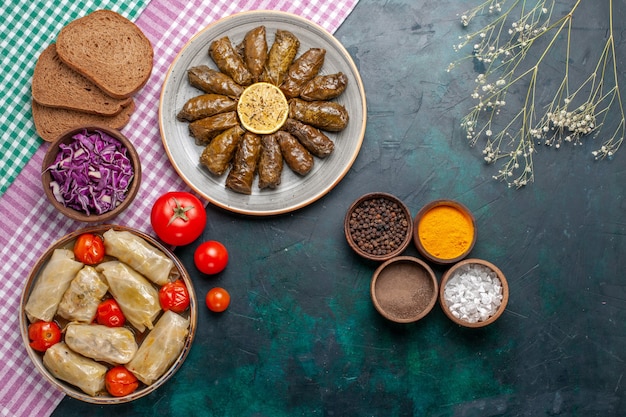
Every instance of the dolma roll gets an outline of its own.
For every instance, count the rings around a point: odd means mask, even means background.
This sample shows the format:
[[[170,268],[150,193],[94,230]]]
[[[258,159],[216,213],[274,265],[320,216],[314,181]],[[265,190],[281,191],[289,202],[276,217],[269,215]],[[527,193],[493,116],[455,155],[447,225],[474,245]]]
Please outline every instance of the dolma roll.
[[[330,138],[329,138],[318,129],[294,119],[288,118],[284,126],[285,130],[295,136],[309,152],[318,157],[323,158],[331,154],[334,149],[334,144]]]
[[[246,33],[243,42],[243,60],[252,76],[253,82],[258,82],[265,68],[268,56],[268,47],[266,39],[266,30],[265,26],[259,26]]]
[[[283,131],[279,131],[274,134],[281,150],[284,161],[290,169],[300,175],[305,175],[313,168],[314,162],[313,156],[311,154],[294,136],[287,132]]]
[[[307,101],[296,98],[289,101],[289,117],[300,121],[304,123],[325,131],[337,132],[343,130],[347,126],[349,119],[348,113],[344,106],[336,102],[322,101]]]
[[[221,72],[228,75],[237,83],[242,86],[246,86],[252,84],[252,76],[242,59],[233,46],[230,40],[227,36],[214,40],[210,45],[209,50],[209,54]]]
[[[97,270],[101,271],[105,277],[109,286],[109,290],[119,305],[126,319],[140,332],[144,332],[146,328],[153,329],[153,322],[161,311],[158,292],[152,284],[140,274],[130,267],[122,262],[118,261],[108,261],[97,265]]]
[[[190,85],[206,93],[211,93],[223,95],[233,98],[237,98],[243,93],[244,89],[241,85],[237,84],[231,77],[219,71],[213,69],[205,65],[200,65],[189,69],[187,74]]]
[[[213,174],[219,176],[223,175],[228,168],[230,163],[245,132],[238,124],[215,137],[204,149],[200,157],[200,163],[208,169]]]
[[[129,329],[125,327],[109,327],[104,325],[92,324],[75,324],[73,323],[68,325],[65,331],[65,343],[75,352],[97,361],[104,362],[115,365],[128,363],[136,354],[138,347],[133,332]]]
[[[76,261],[72,250],[64,249],[55,249],[43,270],[41,271],[37,280],[29,296],[25,309],[28,319],[32,322],[39,320],[44,321],[51,321],[56,313],[59,304],[65,292],[69,287],[71,282],[79,271],[84,265],[80,262]]]
[[[98,306],[101,300],[108,290],[108,286],[101,276],[93,266],[85,265],[76,275],[63,295],[62,299],[58,307],[57,314],[62,317],[70,321],[82,323],[91,323],[96,315]]]
[[[139,380],[148,385],[152,384],[156,380],[176,361],[184,347],[189,330],[189,321],[181,316],[167,309],[163,314],[152,330],[143,341],[134,357],[126,366]]]
[[[269,135],[265,135],[261,137],[261,154],[259,160],[257,171],[259,180],[258,185],[261,190],[267,188],[274,189],[281,183],[281,176],[283,168],[283,157],[276,137],[276,133]]]
[[[294,61],[290,66],[280,87],[287,98],[291,98],[299,96],[304,86],[318,74],[323,65],[325,56],[326,50],[321,48],[310,48]]]
[[[330,100],[340,96],[346,89],[348,82],[347,76],[341,72],[338,73],[325,75],[318,75],[308,82],[303,88],[300,93],[300,98],[309,101],[321,101]]]
[[[282,83],[285,76],[298,51],[300,44],[299,39],[291,32],[284,30],[278,29],[275,34],[275,39],[269,51],[268,56],[265,74],[264,72],[263,80],[278,86]]]
[[[91,359],[85,357],[73,351],[63,342],[59,342],[47,349],[43,357],[43,364],[53,376],[77,387],[89,395],[94,396],[105,391],[105,376],[107,371],[107,367]]]
[[[234,157],[232,167],[228,175],[225,183],[226,187],[236,192],[243,194],[251,194],[252,189],[252,185],[256,171],[258,162],[261,152],[261,137],[257,134],[250,132],[246,132],[240,142]]]
[[[179,121],[188,121],[190,122],[211,116],[222,113],[236,110],[237,105],[237,101],[225,95],[209,93],[190,98],[176,116]]]
[[[208,144],[214,138],[222,132],[240,124],[235,110],[230,112],[222,113],[218,114],[194,121],[189,124],[189,130],[191,135],[195,140],[197,144],[204,145]]]
[[[103,234],[105,250],[107,254],[112,256],[123,262],[148,279],[156,284],[161,286],[169,282],[170,278],[174,279],[178,277],[178,271],[174,266],[174,262],[163,252],[146,241],[142,238],[128,231],[117,231],[113,229],[109,229]]]

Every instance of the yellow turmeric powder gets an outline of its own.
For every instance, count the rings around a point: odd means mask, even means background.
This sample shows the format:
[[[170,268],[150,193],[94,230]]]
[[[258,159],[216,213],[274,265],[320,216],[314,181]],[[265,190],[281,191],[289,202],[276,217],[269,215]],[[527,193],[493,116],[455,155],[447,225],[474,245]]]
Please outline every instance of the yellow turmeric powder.
[[[420,243],[427,252],[433,256],[442,259],[453,259],[461,255],[468,250],[472,243],[474,238],[474,226],[471,218],[465,213],[455,207],[448,205],[440,205],[434,207],[426,212],[418,224],[418,235]]]

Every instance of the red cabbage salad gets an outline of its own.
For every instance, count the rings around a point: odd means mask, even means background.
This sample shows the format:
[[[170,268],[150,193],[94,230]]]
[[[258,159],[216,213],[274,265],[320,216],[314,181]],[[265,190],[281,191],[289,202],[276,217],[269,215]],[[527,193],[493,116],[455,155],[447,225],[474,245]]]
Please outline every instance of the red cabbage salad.
[[[88,132],[84,131],[73,136],[73,141],[68,144],[59,144],[60,149],[54,162],[48,169],[53,177],[50,186],[56,200],[67,207],[80,211],[88,215],[104,213],[114,209],[126,198],[128,190],[134,176],[132,164],[127,155],[127,149],[119,140],[101,131]]]

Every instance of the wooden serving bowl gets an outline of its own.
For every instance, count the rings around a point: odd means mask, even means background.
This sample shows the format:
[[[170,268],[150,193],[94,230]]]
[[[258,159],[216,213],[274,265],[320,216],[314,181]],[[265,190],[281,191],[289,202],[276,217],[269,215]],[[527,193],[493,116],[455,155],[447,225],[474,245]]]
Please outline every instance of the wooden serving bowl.
[[[446,316],[455,323],[461,326],[471,328],[478,328],[487,326],[498,320],[505,310],[509,299],[509,287],[505,276],[499,268],[492,263],[485,260],[473,258],[474,259],[466,259],[454,265],[443,274],[441,281],[439,299],[441,307]],[[446,300],[445,291],[447,286],[452,278],[462,273],[473,266],[477,266],[483,270],[487,270],[494,274],[500,282],[501,288],[501,299],[500,304],[494,314],[484,320],[473,322],[468,321],[456,316],[452,311]]]
[[[44,192],[50,202],[59,212],[72,219],[83,222],[90,223],[99,223],[108,221],[116,217],[130,205],[138,192],[142,176],[140,159],[135,148],[128,138],[117,130],[102,126],[95,125],[91,125],[65,131],[58,138],[51,142],[42,162],[42,184]],[[48,169],[54,162],[60,150],[59,146],[62,144],[68,144],[75,140],[73,136],[85,130],[88,132],[101,131],[118,140],[127,150],[127,155],[131,162],[133,169],[134,175],[125,197],[121,203],[111,210],[101,214],[90,214],[68,207],[56,199],[52,191],[50,184],[52,180],[52,176]]]
[[[411,241],[412,234],[411,219],[411,214],[407,206],[399,199],[391,194],[379,192],[375,192],[366,194],[354,201],[348,209],[344,221],[344,231],[346,239],[350,247],[361,257],[375,261],[385,261],[399,255],[407,248]],[[377,201],[381,201],[387,204],[395,204],[398,212],[396,217],[392,219],[381,219],[378,225],[380,228],[389,227],[397,227],[397,231],[393,236],[396,241],[393,247],[389,246],[384,250],[378,251],[374,251],[363,246],[368,245],[375,244],[374,240],[361,240],[357,235],[354,229],[354,222],[364,221],[363,216],[359,214],[364,205]],[[383,209],[373,207],[374,215],[382,214]],[[400,229],[399,222],[403,222],[406,226],[401,233]]]
[[[103,405],[126,403],[148,395],[164,384],[180,369],[190,350],[195,336],[198,312],[197,299],[190,276],[181,261],[166,247],[156,239],[135,229],[117,225],[98,225],[84,228],[63,236],[49,247],[36,262],[27,279],[20,301],[20,330],[25,348],[35,367],[44,378],[56,388],[71,397],[87,403]],[[43,364],[43,353],[35,351],[29,344],[28,327],[30,323],[25,311],[25,307],[34,286],[55,249],[62,248],[71,249],[77,237],[84,233],[92,233],[100,236],[109,229],[113,229],[117,231],[127,231],[143,239],[149,244],[158,249],[173,261],[174,267],[180,279],[184,281],[188,291],[190,300],[190,305],[181,315],[189,321],[188,334],[181,352],[165,372],[155,381],[150,385],[140,384],[138,389],[132,393],[121,397],[112,396],[105,392],[95,396],[91,396],[74,386],[55,377]],[[147,330],[142,334],[133,327],[127,321],[126,326],[130,326],[138,342],[144,339],[150,330]],[[59,326],[63,329],[64,319],[59,319]],[[55,321],[59,318],[55,314]],[[155,323],[159,320],[158,316]]]
[[[398,323],[410,323],[420,320],[430,312],[436,303],[438,294],[438,283],[434,271],[422,260],[409,256],[401,256],[389,260],[380,265],[373,274],[370,290],[372,301],[377,311],[384,317],[391,321]]]

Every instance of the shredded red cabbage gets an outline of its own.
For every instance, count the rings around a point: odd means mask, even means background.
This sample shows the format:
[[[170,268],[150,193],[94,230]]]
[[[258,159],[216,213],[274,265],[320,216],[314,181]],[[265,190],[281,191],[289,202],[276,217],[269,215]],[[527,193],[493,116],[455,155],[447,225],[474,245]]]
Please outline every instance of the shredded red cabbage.
[[[68,207],[84,212],[88,215],[105,213],[115,208],[125,199],[134,175],[132,164],[127,155],[127,150],[121,142],[102,131],[88,132],[84,131],[75,135],[72,142],[66,145],[62,143],[54,163],[48,169],[53,177],[50,185],[56,200]]]

